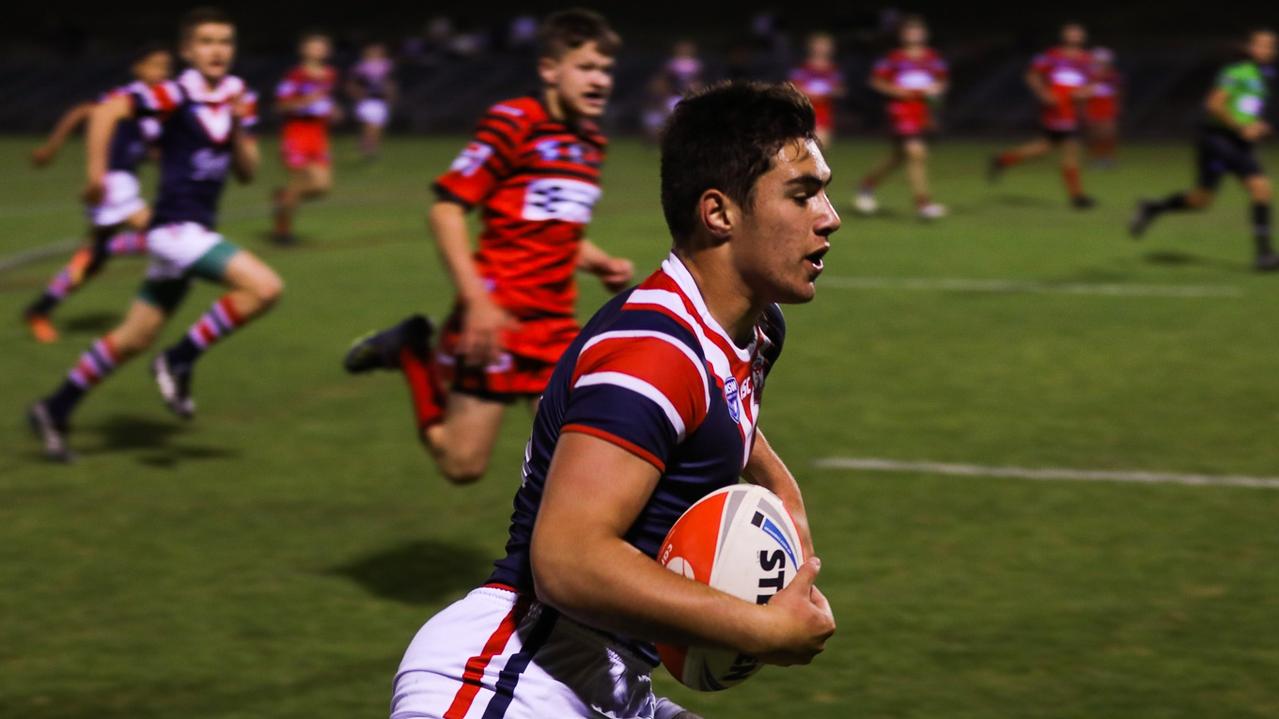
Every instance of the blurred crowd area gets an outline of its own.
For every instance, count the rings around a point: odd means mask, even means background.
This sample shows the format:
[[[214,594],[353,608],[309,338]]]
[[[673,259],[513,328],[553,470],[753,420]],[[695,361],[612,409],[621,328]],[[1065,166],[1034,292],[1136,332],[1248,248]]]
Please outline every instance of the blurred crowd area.
[[[1081,3],[1068,9],[1028,7],[1016,13],[1006,5],[966,5],[964,13],[943,2],[930,15],[923,6],[935,44],[951,66],[952,88],[939,114],[944,135],[991,136],[1033,130],[1038,109],[1022,78],[1032,55],[1053,43],[1062,20],[1079,19],[1089,26],[1094,44],[1114,49],[1124,84],[1122,131],[1130,137],[1172,137],[1190,132],[1198,119],[1204,91],[1217,68],[1232,56],[1231,38],[1248,25],[1243,18],[1197,22],[1193,11],[1174,3]],[[265,97],[295,60],[292,44],[303,30],[320,29],[333,35],[338,69],[350,69],[367,43],[382,42],[391,50],[401,97],[392,112],[391,131],[422,133],[464,133],[479,113],[492,102],[536,88],[533,61],[539,16],[556,6],[517,5],[511,10],[499,1],[486,13],[467,7],[451,13],[417,5],[411,11],[349,5],[339,12],[317,8],[299,12],[294,5],[266,15],[263,7],[227,5],[241,25],[241,51],[236,70]],[[803,59],[805,37],[814,32],[830,33],[837,43],[836,62],[847,82],[847,93],[836,105],[836,135],[874,134],[883,128],[882,100],[864,82],[876,57],[892,47],[905,8],[872,6],[779,11],[743,2],[730,11],[709,3],[678,9],[661,3],[601,5],[625,37],[606,129],[619,134],[651,134],[653,118],[672,91],[666,79],[673,55],[692,53],[700,83],[729,78],[784,80]],[[64,109],[124,80],[131,51],[142,43],[168,40],[183,6],[129,16],[47,12],[0,29],[0,89],[8,101],[0,108],[0,133],[44,132]]]

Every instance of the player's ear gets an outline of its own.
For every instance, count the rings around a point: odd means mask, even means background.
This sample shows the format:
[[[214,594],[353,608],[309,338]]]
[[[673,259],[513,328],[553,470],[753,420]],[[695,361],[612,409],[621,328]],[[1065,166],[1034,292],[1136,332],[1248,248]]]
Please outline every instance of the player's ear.
[[[709,235],[719,242],[727,241],[738,221],[738,209],[735,203],[725,194],[721,191],[716,189],[708,189],[700,197],[697,206],[698,219],[706,229]]]
[[[559,69],[560,63],[555,57],[544,56],[538,59],[538,71],[540,78],[545,85],[554,85],[558,83],[559,79]]]

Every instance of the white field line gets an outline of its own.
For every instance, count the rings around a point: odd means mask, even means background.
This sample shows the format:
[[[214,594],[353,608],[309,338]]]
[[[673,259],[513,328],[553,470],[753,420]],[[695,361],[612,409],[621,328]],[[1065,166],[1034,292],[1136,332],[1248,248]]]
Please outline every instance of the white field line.
[[[1279,477],[1267,477],[1236,475],[1221,475],[1132,470],[1087,470],[1060,468],[1032,468],[1012,466],[989,466],[921,461],[904,461],[876,458],[830,457],[814,461],[818,469],[932,474],[958,477],[1005,478],[1042,481],[1075,481],[1241,487],[1279,490]]]
[[[1025,280],[958,278],[863,277],[834,276],[818,279],[818,286],[840,289],[932,291],[951,292],[1050,294],[1189,298],[1239,297],[1244,293],[1240,288],[1226,285],[1172,285],[1138,284],[1063,283]]]
[[[0,272],[12,270],[25,264],[68,253],[85,242],[81,239],[67,239],[39,246],[8,255],[0,257]]]

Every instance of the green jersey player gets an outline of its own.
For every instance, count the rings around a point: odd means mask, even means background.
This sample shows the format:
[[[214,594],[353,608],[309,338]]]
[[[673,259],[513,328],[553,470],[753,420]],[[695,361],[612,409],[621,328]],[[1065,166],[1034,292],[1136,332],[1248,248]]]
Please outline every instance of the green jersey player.
[[[1268,92],[1268,82],[1279,39],[1273,30],[1259,29],[1250,33],[1245,50],[1246,58],[1222,69],[1206,102],[1206,117],[1200,128],[1197,147],[1197,183],[1192,190],[1172,194],[1161,200],[1141,200],[1130,226],[1133,237],[1140,237],[1157,217],[1166,212],[1204,209],[1211,204],[1223,176],[1229,172],[1241,180],[1251,200],[1250,217],[1256,248],[1256,269],[1262,271],[1279,270],[1279,257],[1272,249],[1270,223],[1271,184],[1256,154],[1255,144],[1271,132],[1271,127],[1263,118]]]

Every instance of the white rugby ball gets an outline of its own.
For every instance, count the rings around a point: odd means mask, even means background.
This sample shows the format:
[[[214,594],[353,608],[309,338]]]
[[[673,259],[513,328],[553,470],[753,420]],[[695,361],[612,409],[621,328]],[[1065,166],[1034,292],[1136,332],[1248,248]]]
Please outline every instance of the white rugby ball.
[[[711,493],[690,507],[672,527],[660,548],[657,559],[666,568],[747,601],[763,604],[790,582],[805,559],[794,523],[779,497],[765,488],[748,484],[737,484]],[[728,650],[699,647],[686,647],[658,643],[657,648],[663,663],[675,678],[688,687],[702,691],[719,691],[739,684],[757,672],[761,665],[755,658]]]

